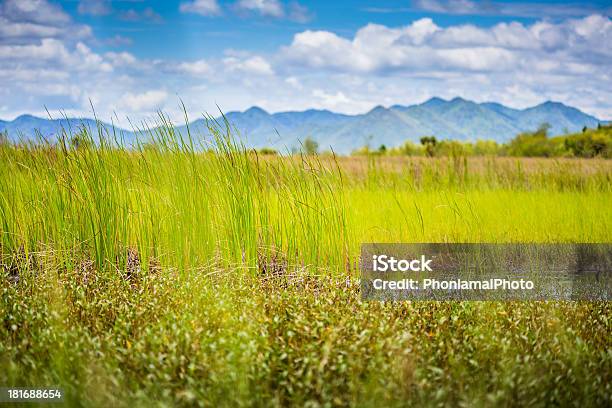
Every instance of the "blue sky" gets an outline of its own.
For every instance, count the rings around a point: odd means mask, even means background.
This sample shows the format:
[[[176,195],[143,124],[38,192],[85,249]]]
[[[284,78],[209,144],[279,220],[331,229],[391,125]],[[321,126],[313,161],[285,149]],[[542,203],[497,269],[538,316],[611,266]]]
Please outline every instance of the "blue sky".
[[[575,2],[545,1],[529,2],[457,0],[375,1],[188,0],[178,1],[99,0],[63,1],[33,0],[2,0],[0,10],[0,119],[11,119],[22,113],[66,112],[71,115],[91,116],[90,101],[104,120],[116,113],[121,122],[127,116],[136,120],[153,116],[159,108],[178,120],[180,116],[179,98],[184,101],[191,116],[216,110],[217,105],[225,111],[243,110],[255,104],[271,112],[315,108],[358,114],[379,105],[420,103],[433,96],[449,98],[460,96],[478,101],[497,101],[513,107],[527,107],[550,99],[570,104],[606,120],[612,118],[612,35],[611,6],[605,1]]]

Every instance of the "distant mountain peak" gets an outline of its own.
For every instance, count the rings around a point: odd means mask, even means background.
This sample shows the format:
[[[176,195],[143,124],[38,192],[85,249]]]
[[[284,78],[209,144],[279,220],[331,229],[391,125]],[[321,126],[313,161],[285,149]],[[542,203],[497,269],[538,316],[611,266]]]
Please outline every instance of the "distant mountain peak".
[[[444,105],[448,103],[448,101],[439,97],[432,97],[426,101],[419,105],[419,106],[428,107],[436,107]]]
[[[14,119],[16,120],[14,121],[21,120],[29,120],[34,119],[41,120],[45,120],[44,118],[40,118],[30,114],[23,114]]]
[[[435,103],[446,102],[448,101],[440,97],[432,97],[425,102],[426,103]]]
[[[567,106],[560,102],[553,101],[549,100],[546,101],[536,106],[553,107],[567,107]]]
[[[269,113],[263,109],[257,106],[253,106],[243,112],[246,114],[260,114],[269,115]]]
[[[501,104],[502,103],[494,102],[484,102],[480,104],[484,106],[498,107],[502,107],[507,108],[507,107],[506,106]],[[510,108],[508,108],[508,109],[512,109]]]
[[[310,108],[312,109],[308,109],[302,112],[306,113],[332,113],[332,112],[326,109],[318,109]],[[293,112],[297,112],[299,111],[295,111]]]
[[[388,110],[384,107],[385,106],[380,105],[378,105],[376,106],[370,110],[367,114],[376,113],[378,113],[383,112]]]

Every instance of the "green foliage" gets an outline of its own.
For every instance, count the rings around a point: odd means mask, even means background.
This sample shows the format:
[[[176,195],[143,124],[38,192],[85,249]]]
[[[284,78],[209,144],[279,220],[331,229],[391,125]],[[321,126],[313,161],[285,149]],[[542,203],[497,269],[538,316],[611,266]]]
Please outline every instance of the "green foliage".
[[[318,153],[319,146],[318,142],[310,137],[306,137],[302,144],[304,153],[308,155],[314,155]]]
[[[433,136],[425,136],[420,138],[420,144],[424,146],[426,155],[429,157],[433,157],[435,154],[435,149],[437,142],[436,138]]]
[[[81,127],[75,134],[70,137],[70,146],[74,149],[79,149],[83,150],[88,149],[92,149],[95,144],[92,136],[89,132],[85,127]]]
[[[414,156],[423,155],[424,150],[422,146],[416,144],[409,141],[406,141],[404,144],[399,147],[399,153],[403,155],[410,156]]]
[[[435,137],[427,136],[420,139],[420,146],[408,141],[398,147],[375,151],[379,155],[394,155],[438,157],[493,156],[538,157],[575,157],[590,158],[597,157],[612,158],[612,125],[598,125],[597,129],[585,129],[580,133],[572,134],[550,138],[547,134],[551,125],[544,123],[535,132],[522,132],[506,144],[500,144],[491,140],[479,140],[475,142],[451,140],[444,140],[438,141]],[[353,155],[366,155],[374,153],[365,147],[352,152]]]
[[[5,131],[0,132],[0,145],[5,145],[9,143],[8,131],[5,130]]]
[[[369,147],[367,146],[362,146],[362,147],[351,152],[351,155],[356,156],[367,156],[373,153]]]
[[[143,274],[138,284],[94,269],[87,276],[82,269],[38,269],[24,275],[19,285],[0,280],[0,316],[4,317],[0,337],[0,383],[8,385],[52,384],[62,386],[69,406],[313,406],[482,406],[497,405],[606,406],[610,403],[609,376],[611,364],[609,330],[610,304],[606,302],[362,302],[357,281],[346,279],[324,279],[302,275],[240,278],[233,273],[204,269],[183,277],[168,270]]]
[[[612,127],[598,125],[598,129],[590,129],[584,128],[581,133],[573,134],[551,138],[547,138],[547,127],[543,125],[537,132],[520,134],[508,144],[508,154],[515,156],[548,157],[568,156],[589,158],[596,157],[610,158],[612,150]]]
[[[356,156],[383,156],[391,153],[393,151],[388,149],[387,148],[384,144],[380,146],[379,147],[379,148],[375,150],[371,150],[369,146],[364,146],[352,152],[351,155]]]
[[[268,147],[264,147],[256,151],[259,152],[257,153],[264,155],[277,155],[278,153],[279,152],[275,149]]]
[[[457,141],[451,140],[443,140],[436,144],[434,149],[436,156],[450,156],[448,157],[466,156],[471,153],[470,149],[471,145]]]
[[[564,139],[564,148],[576,157],[597,157],[612,158],[612,125],[604,126],[599,125],[597,129],[595,130],[588,129],[582,133],[569,135]]]
[[[553,149],[551,141],[548,137],[549,124],[543,124],[534,132],[527,132],[519,134],[509,142],[507,150],[509,155],[513,156],[534,157],[546,157],[550,156]]]
[[[612,223],[608,207],[612,198],[610,162],[595,160],[525,160],[494,157],[412,160],[370,154],[367,159],[309,156],[261,158],[232,140],[228,127],[211,124],[214,143],[210,151],[196,152],[197,135],[184,141],[167,126],[133,152],[105,144],[82,144],[77,148],[0,145],[0,384],[7,386],[61,385],[71,406],[474,406],[547,405],[608,406],[610,401],[610,302],[507,302],[363,302],[359,293],[357,261],[361,242],[609,242]],[[454,144],[436,143],[453,155]],[[406,150],[423,151],[424,147],[406,144]]]
[[[479,156],[487,156],[500,155],[502,152],[502,148],[496,141],[488,140],[477,140],[472,146],[471,150],[474,155]]]

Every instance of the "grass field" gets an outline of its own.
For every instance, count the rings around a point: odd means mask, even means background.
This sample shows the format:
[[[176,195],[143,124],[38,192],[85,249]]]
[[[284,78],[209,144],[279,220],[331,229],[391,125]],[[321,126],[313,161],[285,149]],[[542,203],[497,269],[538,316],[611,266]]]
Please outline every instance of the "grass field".
[[[223,127],[214,127],[211,151],[201,152],[189,140],[179,140],[169,127],[156,134],[156,142],[131,150],[85,144],[78,147],[0,146],[0,200],[2,269],[0,311],[0,384],[28,386],[62,386],[71,405],[94,406],[220,405],[225,406],[444,405],[491,406],[539,405],[608,406],[612,401],[612,310],[608,302],[414,302],[392,303],[360,301],[357,259],[361,242],[611,242],[612,162],[606,160],[478,158],[355,158],[320,156],[262,157],[233,142]]]

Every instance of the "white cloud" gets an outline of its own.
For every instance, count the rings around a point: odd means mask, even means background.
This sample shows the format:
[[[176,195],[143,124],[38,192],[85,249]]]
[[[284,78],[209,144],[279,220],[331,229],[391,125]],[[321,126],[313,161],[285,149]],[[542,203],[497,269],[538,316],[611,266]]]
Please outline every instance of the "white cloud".
[[[121,20],[134,22],[141,21],[147,21],[155,23],[162,23],[164,20],[162,16],[158,13],[151,7],[147,7],[141,12],[134,9],[130,9],[123,11],[119,13],[119,17]]]
[[[275,74],[270,63],[260,56],[254,56],[243,59],[237,57],[231,56],[223,60],[226,68],[231,72],[238,71],[244,73],[258,75],[262,75],[266,76]]]
[[[0,69],[0,78],[7,81],[21,81],[28,82],[36,80],[36,79],[48,81],[63,81],[70,78],[70,74],[63,70],[51,69],[43,69],[22,68],[16,67],[14,68],[6,68]]]
[[[288,5],[284,5],[280,0],[239,0],[229,7],[230,10],[244,16],[249,15],[255,15],[280,19],[286,19],[300,23],[306,23],[312,19],[312,15],[308,9],[296,1],[292,1]],[[193,0],[180,3],[179,10],[183,13],[190,13],[199,14],[205,16],[217,16],[222,14],[222,9],[217,0]],[[141,17],[133,10],[129,10],[121,15],[126,20],[136,20]]]
[[[0,16],[0,38],[2,38],[2,42],[6,42],[7,39],[13,38],[17,39],[27,37],[57,37],[64,31],[58,27],[27,23],[22,23],[10,22],[2,16]]]
[[[501,23],[490,28],[481,28],[470,25],[464,25],[441,28],[430,19],[420,19],[405,27],[391,28],[381,25],[369,24],[358,30],[353,38],[344,38],[327,31],[306,31],[296,34],[290,46],[284,48],[283,53],[288,60],[300,65],[318,68],[328,68],[351,72],[370,72],[400,70],[408,72],[437,70],[448,71],[503,71],[529,69],[534,65],[547,61],[559,62],[556,66],[562,69],[577,61],[583,64],[595,64],[605,69],[609,64],[601,58],[612,56],[612,22],[607,18],[597,15],[578,20],[570,20],[557,24],[542,21],[527,27],[519,23]]]
[[[79,86],[75,84],[55,83],[45,83],[41,84],[27,84],[24,86],[24,90],[35,93],[39,95],[46,96],[67,96],[70,100],[74,101],[78,101],[82,94],[82,90]]]
[[[109,72],[113,70],[112,65],[106,61],[99,55],[91,51],[89,47],[79,41],[73,50],[69,50],[64,43],[59,40],[48,38],[40,41],[40,44],[16,45],[0,45],[0,60],[3,60],[1,65],[17,65],[26,62],[31,66],[39,66],[48,68],[50,64],[61,68],[84,71],[98,71]]]
[[[127,52],[121,52],[117,53],[113,52],[108,52],[104,54],[106,59],[110,62],[112,66],[117,67],[125,67],[136,66],[138,63],[137,59],[131,54]]]
[[[213,70],[208,62],[202,59],[196,61],[179,63],[177,66],[177,70],[194,76],[206,76],[211,74]]]
[[[585,2],[568,2],[564,4],[539,2],[523,2],[493,1],[453,0],[413,0],[411,3],[413,9],[408,11],[420,10],[434,13],[464,15],[485,15],[541,18],[546,16],[569,17],[584,16],[596,13],[609,14],[611,10],[610,6],[603,5],[589,4]],[[392,12],[394,9],[369,9],[375,12]]]
[[[292,76],[285,79],[285,83],[289,84],[292,87],[296,89],[301,90],[303,89],[303,87],[300,81],[297,77]]]
[[[110,14],[112,10],[109,0],[80,0],[78,7],[78,13],[83,14],[97,16],[101,16]]]
[[[280,19],[286,19],[300,23],[306,23],[312,19],[312,15],[308,9],[308,8],[300,4],[296,1],[292,1],[287,5],[283,4],[280,0],[238,0],[232,8],[239,13],[246,14],[254,14],[266,17],[270,17]]]
[[[10,45],[0,46],[0,58],[7,59],[11,57],[17,60],[20,59],[24,59],[36,61],[37,59],[42,60],[57,59],[61,60],[67,58],[68,53],[63,43],[58,40],[52,39],[43,39],[40,44],[16,45]]]
[[[353,44],[348,40],[326,31],[314,31],[308,30],[295,35],[292,44],[284,49],[284,52],[289,59],[298,63],[304,63],[308,66],[316,68],[325,67],[343,67],[367,70],[370,64],[368,59],[363,57],[354,51]]]
[[[125,94],[121,97],[120,106],[124,107],[133,112],[154,111],[161,108],[164,102],[167,100],[168,96],[167,92],[162,90],[150,90],[143,93],[136,94],[129,92]]]
[[[60,7],[48,2],[44,0],[5,0],[2,5],[2,15],[6,17],[10,20],[19,21],[26,21],[41,24],[64,24],[70,22],[70,17]]]
[[[27,43],[44,38],[63,38],[76,41],[91,37],[91,27],[75,24],[67,13],[63,11],[60,7],[45,0],[6,0],[0,4],[0,43]]]
[[[284,15],[284,10],[282,4],[277,0],[239,0],[235,6],[239,9],[249,11],[254,11],[264,16],[281,17]]]
[[[315,89],[312,91],[312,95],[317,98],[323,99],[327,103],[335,104],[347,102],[350,100],[342,92],[338,92],[335,94],[330,94],[320,89]]]
[[[418,0],[413,2],[414,6],[417,8],[433,12],[455,14],[468,14],[478,12],[482,5],[478,6],[475,2],[468,0]],[[485,9],[487,8],[485,4]],[[490,2],[489,7],[490,9]]]
[[[179,10],[184,13],[193,13],[205,16],[213,16],[221,14],[221,9],[217,1],[218,0],[194,0],[181,3],[179,7]]]
[[[102,40],[102,44],[103,43],[110,46],[115,47],[127,46],[132,45],[133,42],[131,38],[122,36],[118,34],[117,34],[112,37]]]
[[[78,65],[77,69],[90,70],[99,70],[105,72],[109,72],[113,70],[113,68],[111,64],[103,60],[101,56],[91,51],[89,47],[84,44],[79,42],[76,46],[76,52],[71,55],[71,59],[74,58],[81,62],[74,62]]]
[[[296,2],[292,2],[289,6],[288,17],[289,20],[294,21],[300,23],[305,23],[311,20],[313,17],[308,8]]]
[[[7,27],[0,25],[0,94],[10,96],[9,109],[2,111],[2,120],[12,113],[44,113],[43,107],[89,116],[89,100],[93,102],[99,117],[109,120],[113,113],[138,121],[161,108],[176,120],[182,120],[182,113],[178,107],[179,96],[197,117],[203,111],[217,113],[217,104],[223,111],[242,110],[256,104],[270,111],[316,108],[348,113],[364,112],[379,104],[386,105],[419,103],[433,96],[448,98],[459,96],[481,102],[491,100],[523,108],[553,98],[603,118],[612,118],[611,21],[599,15],[557,22],[539,21],[529,25],[517,22],[507,22],[484,28],[471,25],[438,26],[432,19],[421,19],[400,27],[371,24],[363,26],[352,35],[341,35],[328,31],[307,30],[297,33],[287,45],[264,55],[247,50],[228,50],[219,59],[203,53],[192,60],[142,59],[119,48],[117,52],[99,52],[103,40],[72,38],[66,35],[88,27],[76,25],[60,7],[48,6],[55,15],[41,16],[31,8],[4,14],[5,5],[16,6],[11,2],[1,3],[1,18],[10,19],[12,37],[2,36]],[[27,24],[27,35],[18,27]],[[283,18],[288,18],[288,7]]]

